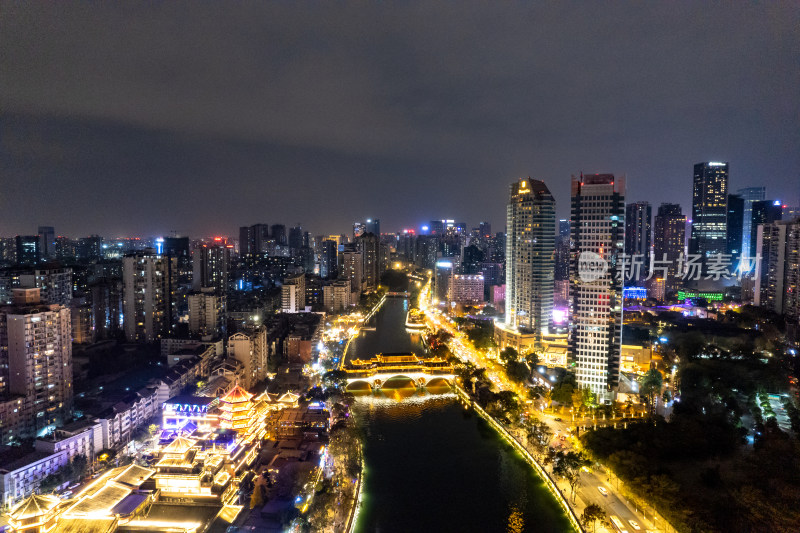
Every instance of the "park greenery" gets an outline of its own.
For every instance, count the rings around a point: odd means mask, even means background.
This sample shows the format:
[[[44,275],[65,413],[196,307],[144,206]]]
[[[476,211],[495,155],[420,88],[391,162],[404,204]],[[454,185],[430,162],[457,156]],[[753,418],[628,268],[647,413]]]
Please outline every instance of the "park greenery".
[[[605,427],[583,434],[581,440],[590,457],[608,466],[624,482],[639,505],[651,504],[680,531],[765,531],[784,532],[795,531],[800,519],[800,445],[796,432],[790,435],[779,428],[767,391],[780,391],[786,382],[786,361],[765,355],[758,347],[776,347],[774,340],[757,342],[745,335],[728,338],[707,338],[694,332],[676,333],[670,334],[670,350],[679,364],[676,379],[676,398],[669,421],[653,414],[644,422],[617,428]],[[640,379],[641,397],[650,406],[661,390],[660,374],[652,369]],[[793,400],[785,399],[790,420],[796,406]],[[754,423],[752,444],[746,438]]]

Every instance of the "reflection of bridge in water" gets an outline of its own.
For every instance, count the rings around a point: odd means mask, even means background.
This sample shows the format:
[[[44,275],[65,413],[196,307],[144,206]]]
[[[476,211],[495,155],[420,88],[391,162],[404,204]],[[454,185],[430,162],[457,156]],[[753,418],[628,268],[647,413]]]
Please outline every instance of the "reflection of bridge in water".
[[[454,378],[452,365],[440,357],[421,358],[412,353],[388,353],[375,355],[371,360],[354,359],[347,362],[343,368],[347,375],[347,386],[358,382],[367,383],[373,389],[380,389],[387,380],[395,378],[406,378],[412,381],[416,387],[421,388],[428,386],[434,380],[439,381],[444,380],[449,385]]]

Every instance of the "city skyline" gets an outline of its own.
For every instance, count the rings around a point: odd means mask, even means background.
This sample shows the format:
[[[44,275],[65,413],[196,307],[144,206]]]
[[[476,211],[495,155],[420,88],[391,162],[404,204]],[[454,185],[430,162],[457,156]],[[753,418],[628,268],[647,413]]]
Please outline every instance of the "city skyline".
[[[569,212],[569,176],[580,173],[610,172],[628,177],[630,201],[679,203],[690,212],[692,164],[701,161],[730,161],[730,190],[765,185],[769,197],[797,203],[800,134],[788,117],[798,117],[796,13],[788,4],[765,6],[609,6],[579,9],[521,6],[501,12],[477,5],[453,13],[434,5],[409,5],[390,10],[380,6],[302,8],[269,4],[237,12],[199,5],[187,13],[178,6],[164,6],[155,14],[105,4],[90,10],[16,5],[2,10],[0,45],[8,52],[2,65],[0,95],[4,102],[0,164],[6,187],[0,201],[6,235],[32,233],[39,224],[52,224],[60,234],[234,234],[238,225],[277,221],[342,232],[366,215],[380,216],[386,229],[419,224],[438,216],[464,220],[487,205],[494,206],[480,217],[501,228],[504,184],[523,177],[546,181],[554,196],[559,219]],[[180,15],[181,32],[164,22]],[[118,202],[118,188],[125,187],[130,201]]]

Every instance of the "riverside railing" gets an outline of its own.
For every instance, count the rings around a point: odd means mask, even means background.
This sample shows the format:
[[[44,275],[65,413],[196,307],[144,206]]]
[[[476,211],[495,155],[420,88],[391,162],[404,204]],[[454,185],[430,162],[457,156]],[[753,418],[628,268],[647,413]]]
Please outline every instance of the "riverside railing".
[[[481,417],[489,423],[508,443],[512,445],[534,469],[566,513],[568,518],[576,531],[583,533],[585,532],[574,510],[569,504],[565,496],[559,489],[553,479],[544,468],[530,453],[503,425],[498,422],[470,397],[464,389],[455,382],[454,387],[458,396],[469,403]]]

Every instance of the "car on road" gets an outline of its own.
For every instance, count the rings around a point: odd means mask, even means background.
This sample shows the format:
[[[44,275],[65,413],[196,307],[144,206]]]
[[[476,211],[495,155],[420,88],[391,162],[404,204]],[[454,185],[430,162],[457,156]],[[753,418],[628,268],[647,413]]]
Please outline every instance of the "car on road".
[[[560,422],[563,420],[559,417],[557,417],[553,419],[556,420],[554,421]]]
[[[605,487],[601,486],[597,486],[598,490],[603,496],[607,496],[608,495],[608,491]]]
[[[622,521],[616,516],[613,515],[609,517],[612,523],[616,529],[620,533],[628,533],[626,529],[625,530]]]
[[[633,529],[638,531],[641,530],[641,526],[636,521],[632,520],[628,520],[629,523]]]

